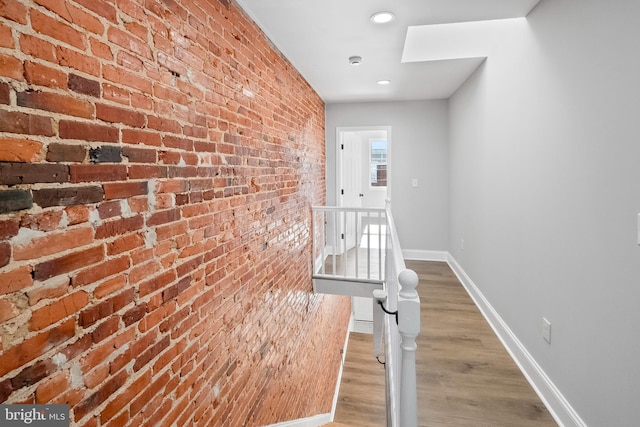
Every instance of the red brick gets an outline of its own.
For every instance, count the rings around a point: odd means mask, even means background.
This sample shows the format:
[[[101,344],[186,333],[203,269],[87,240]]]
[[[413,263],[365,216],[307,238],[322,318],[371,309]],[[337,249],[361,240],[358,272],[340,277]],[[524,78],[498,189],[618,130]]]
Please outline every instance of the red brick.
[[[148,183],[145,181],[141,182],[131,182],[109,183],[103,184],[104,191],[106,200],[115,199],[122,199],[140,195],[144,195],[148,194]]]
[[[130,262],[128,257],[121,257],[117,258],[114,258],[81,271],[73,278],[72,283],[74,287],[81,286],[99,281],[110,276],[112,276],[127,270],[130,266]]]
[[[137,179],[164,178],[168,177],[168,170],[166,166],[146,165],[128,165],[128,175],[129,179]]]
[[[116,107],[104,104],[96,104],[96,117],[104,121],[115,123],[122,123],[134,127],[142,127],[145,123],[145,118],[143,114],[130,110],[118,107]]]
[[[123,288],[127,283],[126,276],[121,275],[105,281],[98,285],[94,291],[94,296],[99,299],[100,299],[114,292]]]
[[[26,139],[21,139],[5,137],[5,138],[0,137],[0,161],[15,162],[36,162],[42,159],[42,143]]]
[[[18,390],[32,385],[47,377],[55,371],[56,367],[50,360],[41,361],[41,360],[32,365],[25,368],[17,375],[11,379],[13,390]]]
[[[177,134],[181,133],[181,126],[178,121],[162,117],[152,116],[147,117],[147,127],[151,129],[155,129],[159,131],[173,133]]]
[[[53,231],[60,227],[63,219],[63,211],[56,210],[54,211],[46,211],[32,214],[22,217],[20,223],[20,227],[43,231]],[[19,242],[15,242],[16,245],[25,246]]]
[[[102,34],[104,27],[97,18],[72,5],[63,0],[36,0],[37,3],[45,7],[49,10],[57,14],[68,22],[78,25],[87,30],[96,34]]]
[[[154,226],[176,221],[181,220],[180,209],[170,209],[172,210],[167,210],[155,213],[151,215],[147,221],[147,226]]]
[[[0,110],[0,131],[4,132],[35,135],[52,136],[54,135],[53,126],[53,122],[51,118],[19,112],[12,112]]]
[[[0,322],[3,322],[9,319],[16,317],[21,312],[12,302],[5,298],[1,298],[0,301]]]
[[[161,139],[160,135],[156,132],[152,132],[133,129],[123,129],[122,134],[122,142],[129,144],[140,144],[159,147],[161,144]]]
[[[6,162],[0,164],[0,183],[8,185],[43,183],[64,183],[69,181],[68,167],[65,165],[41,163],[26,163]]]
[[[117,23],[117,13],[115,8],[112,3],[107,1],[101,0],[99,1],[95,0],[77,0],[77,4],[78,3],[102,17],[113,23]]]
[[[122,320],[126,327],[139,321],[145,316],[147,308],[147,303],[142,303],[139,305],[137,305],[122,315]]]
[[[100,365],[90,372],[83,375],[84,385],[89,389],[93,389],[97,387],[107,379],[109,375],[109,366],[105,364],[106,365]]]
[[[125,181],[127,178],[127,167],[124,165],[102,164],[71,164],[69,168],[71,176],[71,182],[77,183],[86,182],[97,182],[120,181]]]
[[[86,147],[82,145],[72,144],[50,143],[47,148],[46,160],[50,162],[82,162],[86,159],[87,151]]]
[[[110,61],[113,60],[113,54],[110,46],[96,39],[90,39],[91,51],[96,57],[108,60]]]
[[[169,88],[162,85],[156,84],[154,86],[154,90],[153,95],[156,100],[166,100],[171,102],[171,104],[187,105],[189,101],[189,97],[180,91]]]
[[[89,301],[89,297],[87,293],[83,291],[78,291],[63,298],[34,311],[31,316],[30,325],[30,330],[39,330],[44,328],[78,312],[82,308],[87,305]]]
[[[80,315],[78,322],[80,326],[88,327],[94,324],[98,321],[109,316],[123,308],[132,302],[134,297],[134,290],[131,288],[124,291],[119,294],[92,306],[83,311]]]
[[[110,84],[105,83],[102,87],[103,98],[106,100],[113,101],[123,105],[129,105],[131,102],[131,94],[130,90],[121,88]]]
[[[129,159],[129,163],[156,163],[158,159],[156,150],[150,149],[139,148],[135,148],[130,146],[124,146],[123,149],[123,155]]]
[[[93,340],[89,334],[88,338],[90,349],[82,352],[83,356],[80,360],[81,367],[83,372],[88,372],[102,364],[115,353],[120,353],[125,350],[119,350],[124,346],[134,341],[136,331],[131,328],[121,332],[117,335],[111,337],[97,346],[91,344]],[[111,371],[114,373],[118,371]]]
[[[83,419],[87,415],[111,396],[126,383],[127,377],[127,373],[123,371],[118,374],[107,381],[101,388],[79,404],[73,410],[74,418],[77,422]]]
[[[46,35],[75,47],[81,50],[85,50],[87,46],[86,36],[82,33],[76,30],[70,26],[58,20],[52,18],[32,8],[30,15],[32,28],[37,32]]]
[[[0,268],[4,267],[5,266],[10,262],[12,250],[11,245],[9,242],[0,242]]]
[[[23,266],[6,272],[0,273],[0,295],[2,295],[15,292],[30,286],[33,284],[32,269],[30,266]]]
[[[68,78],[66,73],[58,69],[52,68],[45,65],[29,61],[24,62],[25,77],[28,84],[60,89],[67,87]]]
[[[135,216],[126,218],[122,218],[105,222],[96,229],[95,239],[104,239],[134,232],[141,229],[144,224],[143,216],[137,215]]]
[[[118,142],[118,130],[112,126],[100,125],[92,123],[72,121],[68,120],[61,120],[59,126],[59,133],[61,138],[68,139],[76,139],[84,141]]]
[[[27,8],[23,5],[15,1],[5,1],[0,2],[0,16],[19,23],[23,24],[27,24]]]
[[[63,46],[55,46],[55,56],[59,65],[65,67],[70,67],[74,69],[96,77],[100,77],[101,67],[101,62],[97,59],[89,55],[75,51],[75,50],[67,48]]]
[[[96,328],[92,333],[92,338],[94,343],[98,343],[110,337],[115,334],[118,330],[119,326],[119,320],[120,320],[118,316],[113,316],[100,324]]]
[[[11,28],[1,23],[0,24],[0,47],[11,48],[13,48],[15,45]]]
[[[57,299],[62,297],[67,294],[70,280],[67,278],[52,285],[45,287],[41,286],[35,287],[31,290],[26,293],[29,299],[29,305],[34,306],[40,301],[44,299]]]
[[[55,233],[47,233],[41,237],[36,237],[22,245],[14,244],[14,260],[25,260],[41,258],[50,255],[63,252],[67,250],[88,245],[93,241],[93,229],[90,227],[82,227]]]
[[[138,109],[152,110],[153,106],[153,100],[149,97],[144,94],[135,92],[131,94],[131,106]]]
[[[69,376],[68,372],[60,372],[45,380],[40,382],[35,392],[36,398],[36,402],[39,404],[49,403],[50,401],[64,392],[70,387],[69,380]]]
[[[10,101],[11,89],[8,83],[4,82],[0,82],[0,104],[6,104],[6,105],[10,104]]]
[[[100,416],[101,423],[103,424],[111,419],[127,405],[150,384],[152,379],[150,370],[144,373],[132,383],[122,390],[122,392],[106,405],[106,407],[101,411]]]
[[[0,354],[0,376],[4,376],[7,373],[33,360],[53,348],[59,345],[73,337],[75,333],[75,322],[72,318],[62,324],[43,332],[12,347],[6,348]]]
[[[152,83],[147,79],[143,78],[136,74],[128,71],[122,68],[109,65],[104,65],[102,70],[104,79],[110,82],[139,90],[144,93],[150,94],[152,91]]]
[[[89,208],[86,206],[71,206],[64,210],[67,216],[68,226],[80,224],[86,222],[88,222],[89,218]]]
[[[38,190],[32,190],[34,202],[44,208],[54,206],[64,206],[85,204],[94,203],[102,201],[104,196],[102,187],[98,186],[91,186],[87,187],[50,188]]]
[[[53,63],[57,63],[57,54],[55,46],[49,42],[37,37],[27,34],[21,34],[19,42],[22,51],[25,55],[29,55],[35,58],[47,61]]]
[[[122,215],[121,209],[121,205],[119,201],[107,201],[109,202],[104,202],[99,205],[97,210],[101,219],[107,219]]]
[[[163,351],[170,345],[170,336],[166,336],[139,356],[137,357],[133,367],[134,372],[138,371],[157,356]]]
[[[140,234],[130,234],[132,235],[123,236],[117,239],[112,242],[107,244],[107,254],[110,256],[120,254],[120,253],[129,252],[135,249],[140,248],[145,246],[145,242],[144,237]]]
[[[21,81],[24,80],[24,70],[22,62],[18,59],[8,55],[0,54],[0,76],[2,76]]]
[[[102,245],[79,251],[60,257],[50,261],[46,261],[36,265],[34,268],[34,279],[42,281],[61,274],[66,273],[100,262],[104,257],[104,247]]]
[[[78,75],[74,74],[70,74],[68,78],[68,88],[73,91],[79,93],[87,95],[94,97],[100,97],[100,83],[94,80],[88,79]]]
[[[108,40],[144,58],[148,59],[152,58],[151,50],[147,41],[131,35],[131,34],[114,27],[110,27],[107,32]]]
[[[83,118],[89,118],[93,116],[93,105],[86,101],[77,99],[64,95],[39,91],[30,91],[26,92],[17,92],[17,105],[19,106],[55,112]]]
[[[149,294],[165,287],[176,279],[176,275],[173,270],[169,270],[155,277],[144,282],[139,285],[139,297],[141,298]]]

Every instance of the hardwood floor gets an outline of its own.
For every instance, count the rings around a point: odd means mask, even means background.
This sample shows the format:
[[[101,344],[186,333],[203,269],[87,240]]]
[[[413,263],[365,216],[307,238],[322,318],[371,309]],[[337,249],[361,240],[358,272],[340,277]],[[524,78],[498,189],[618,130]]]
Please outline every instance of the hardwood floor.
[[[557,425],[446,263],[411,261],[406,263],[420,278],[418,289],[421,299],[421,333],[418,339],[417,366],[419,425],[423,427],[464,427],[468,426],[515,427],[537,427]],[[371,335],[351,333],[349,341],[337,407],[334,421],[353,426],[385,426],[384,369],[373,356]]]

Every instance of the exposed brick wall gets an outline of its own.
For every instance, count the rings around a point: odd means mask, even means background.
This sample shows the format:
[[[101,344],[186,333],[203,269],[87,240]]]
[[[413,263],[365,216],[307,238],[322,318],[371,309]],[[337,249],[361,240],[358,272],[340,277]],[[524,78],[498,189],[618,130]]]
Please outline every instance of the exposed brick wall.
[[[235,5],[226,0],[0,0],[0,403],[69,403],[73,426],[160,425],[263,425],[329,412],[349,313],[348,298],[313,295],[310,280],[310,205],[324,203],[324,103]]]

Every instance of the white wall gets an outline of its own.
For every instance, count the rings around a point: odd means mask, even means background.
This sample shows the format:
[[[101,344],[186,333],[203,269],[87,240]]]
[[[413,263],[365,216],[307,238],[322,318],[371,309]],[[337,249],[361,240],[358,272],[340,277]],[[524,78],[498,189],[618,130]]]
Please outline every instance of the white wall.
[[[512,31],[450,101],[450,252],[588,426],[630,426],[639,424],[640,382],[640,254],[637,216],[640,211],[640,56],[637,49],[640,38],[640,3],[636,0],[543,0],[522,25],[514,27]],[[541,320],[544,315],[552,322],[552,340],[549,346],[541,337]]]
[[[371,103],[327,104],[326,109],[327,205],[335,205],[336,127],[372,126],[391,126],[391,189],[392,209],[400,240],[404,250],[433,251],[445,251],[448,246],[448,150],[447,146],[448,112],[448,102],[443,101],[426,101]],[[412,178],[418,178],[418,187],[414,189],[411,185]]]

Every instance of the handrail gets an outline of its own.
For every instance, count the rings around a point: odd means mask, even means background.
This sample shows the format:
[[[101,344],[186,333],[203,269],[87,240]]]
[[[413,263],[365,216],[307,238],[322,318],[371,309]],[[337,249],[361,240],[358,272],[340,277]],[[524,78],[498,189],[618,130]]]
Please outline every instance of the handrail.
[[[387,201],[387,209],[388,233],[386,277],[385,285],[387,310],[398,312],[397,322],[390,316],[385,316],[384,323],[385,343],[387,398],[387,426],[412,427],[418,426],[417,407],[416,361],[416,338],[420,330],[420,300],[416,290],[418,278],[415,272],[406,268],[389,201]]]
[[[387,427],[416,427],[418,422],[417,409],[416,365],[416,338],[420,331],[420,299],[416,291],[418,277],[415,272],[406,268],[399,240],[391,212],[389,199],[387,205],[384,209],[325,207],[313,207],[313,238],[314,278],[338,280],[342,282],[375,283],[383,282],[383,289],[372,290],[375,299],[381,302],[387,312],[397,313],[397,317],[385,315],[380,307],[374,301],[374,349],[377,358],[380,350],[379,334],[383,334],[385,342],[385,368]],[[346,262],[342,263],[342,272],[337,266],[339,257],[346,257],[351,243],[357,245],[360,238],[358,234],[363,217],[367,214],[367,225],[377,224],[377,259],[380,269],[377,278],[371,271],[371,253],[367,254],[367,274],[361,276],[358,272],[358,251],[354,251],[356,267],[354,274],[350,275],[346,268]],[[348,213],[353,215],[356,239],[350,243],[341,234],[347,227]],[[368,234],[365,246],[371,251],[371,233]],[[326,271],[326,260],[330,260],[330,272]],[[331,237],[332,245],[327,243],[327,237]],[[377,222],[371,222],[373,212]],[[342,247],[337,243],[342,241]],[[382,226],[384,220],[384,233]]]

